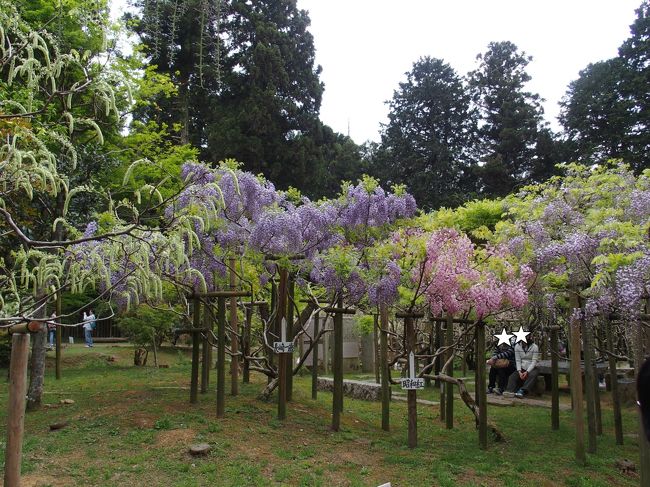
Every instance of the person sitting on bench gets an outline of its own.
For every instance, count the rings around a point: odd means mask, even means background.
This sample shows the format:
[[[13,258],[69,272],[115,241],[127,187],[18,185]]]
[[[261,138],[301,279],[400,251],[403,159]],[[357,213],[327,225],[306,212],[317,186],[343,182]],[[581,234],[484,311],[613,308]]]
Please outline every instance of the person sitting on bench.
[[[496,347],[490,359],[485,362],[490,365],[488,389],[488,395],[493,393],[500,395],[506,390],[506,386],[510,375],[516,370],[514,361],[515,357],[514,351],[511,345],[504,343]],[[497,377],[498,379],[498,388],[497,385]],[[514,342],[514,338],[510,339]]]
[[[535,386],[539,372],[537,365],[539,358],[539,353],[538,346],[534,343],[518,342],[515,347],[515,354],[516,370],[510,376],[508,380],[507,392],[511,394],[514,393],[515,397],[522,398],[529,393],[531,389]]]

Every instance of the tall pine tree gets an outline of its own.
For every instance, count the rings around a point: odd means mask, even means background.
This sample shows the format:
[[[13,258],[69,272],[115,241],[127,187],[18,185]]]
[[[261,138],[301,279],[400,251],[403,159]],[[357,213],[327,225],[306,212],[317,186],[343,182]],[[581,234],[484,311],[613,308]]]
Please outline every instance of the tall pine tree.
[[[202,158],[213,162],[232,157],[242,162],[247,170],[264,174],[280,187],[297,186],[310,196],[329,195],[345,174],[358,174],[360,161],[358,149],[341,152],[342,145],[318,119],[324,85],[319,80],[320,66],[316,66],[313,37],[308,30],[310,22],[307,12],[299,9],[295,0],[138,0],[140,15],[132,20],[150,58],[150,63],[160,72],[167,73],[178,87],[178,97],[158,101],[159,110],[144,109],[136,117],[180,126],[180,142],[188,142],[200,149]]]
[[[537,161],[536,144],[542,120],[543,112],[539,95],[526,91],[525,85],[531,78],[525,70],[532,58],[517,49],[516,45],[508,41],[490,43],[486,52],[477,56],[479,67],[468,75],[474,102],[478,108],[482,122],[479,129],[481,158],[482,164],[478,171],[481,183],[481,192],[487,196],[504,196],[523,184],[532,183],[532,174],[545,172],[535,167]]]
[[[473,151],[476,128],[476,112],[470,108],[470,97],[462,81],[453,68],[440,59],[425,57],[415,62],[411,71],[406,74],[407,80],[401,83],[388,104],[390,108],[388,124],[383,129],[380,149],[374,154],[371,172],[389,183],[405,184],[421,206],[428,209],[444,206],[454,206],[466,200],[473,190],[472,167],[475,161]]]

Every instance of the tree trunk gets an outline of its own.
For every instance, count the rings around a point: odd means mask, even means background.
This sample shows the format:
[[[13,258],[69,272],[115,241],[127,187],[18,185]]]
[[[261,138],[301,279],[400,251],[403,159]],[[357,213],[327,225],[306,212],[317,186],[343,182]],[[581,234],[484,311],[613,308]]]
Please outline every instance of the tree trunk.
[[[44,388],[45,361],[46,351],[47,327],[43,325],[40,331],[33,334],[32,338],[33,342],[32,347],[30,381],[27,397],[27,411],[31,411],[39,409],[42,403],[42,399]],[[46,316],[46,308],[43,306],[38,312],[37,316],[42,318]],[[39,298],[36,302],[40,303],[43,298]]]

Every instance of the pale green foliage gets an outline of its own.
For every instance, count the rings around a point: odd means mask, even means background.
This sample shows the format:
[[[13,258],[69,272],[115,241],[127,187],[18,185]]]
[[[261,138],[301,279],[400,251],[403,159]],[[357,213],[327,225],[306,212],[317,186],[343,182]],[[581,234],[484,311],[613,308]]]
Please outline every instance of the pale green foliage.
[[[32,30],[22,21],[11,2],[0,0],[0,66],[2,70],[0,102],[0,130],[3,134],[0,149],[0,198],[4,199],[22,193],[31,199],[38,192],[56,196],[60,191],[67,192],[67,177],[59,172],[59,160],[64,153],[72,162],[72,167],[76,167],[77,153],[69,138],[73,130],[91,131],[99,143],[103,143],[103,134],[96,121],[91,118],[77,114],[75,108],[76,98],[91,95],[96,105],[101,106],[105,116],[118,115],[113,86],[117,84],[113,74],[109,79],[93,66],[90,51],[80,52],[73,50],[61,53],[49,32]],[[70,86],[64,86],[64,77],[72,71],[86,73],[86,77],[78,80]],[[60,100],[64,100],[64,108],[57,119],[56,111]]]

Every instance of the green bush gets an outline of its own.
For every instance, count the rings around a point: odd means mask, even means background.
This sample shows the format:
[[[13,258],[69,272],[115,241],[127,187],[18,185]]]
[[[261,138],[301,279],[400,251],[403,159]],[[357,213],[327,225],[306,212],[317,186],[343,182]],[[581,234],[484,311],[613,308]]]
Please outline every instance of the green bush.
[[[155,337],[157,345],[161,344],[163,340],[171,338],[172,329],[178,326],[181,320],[179,316],[170,309],[155,309],[143,304],[139,306],[130,312],[116,319],[117,325],[126,337],[137,346],[146,348],[152,344],[152,339]]]

